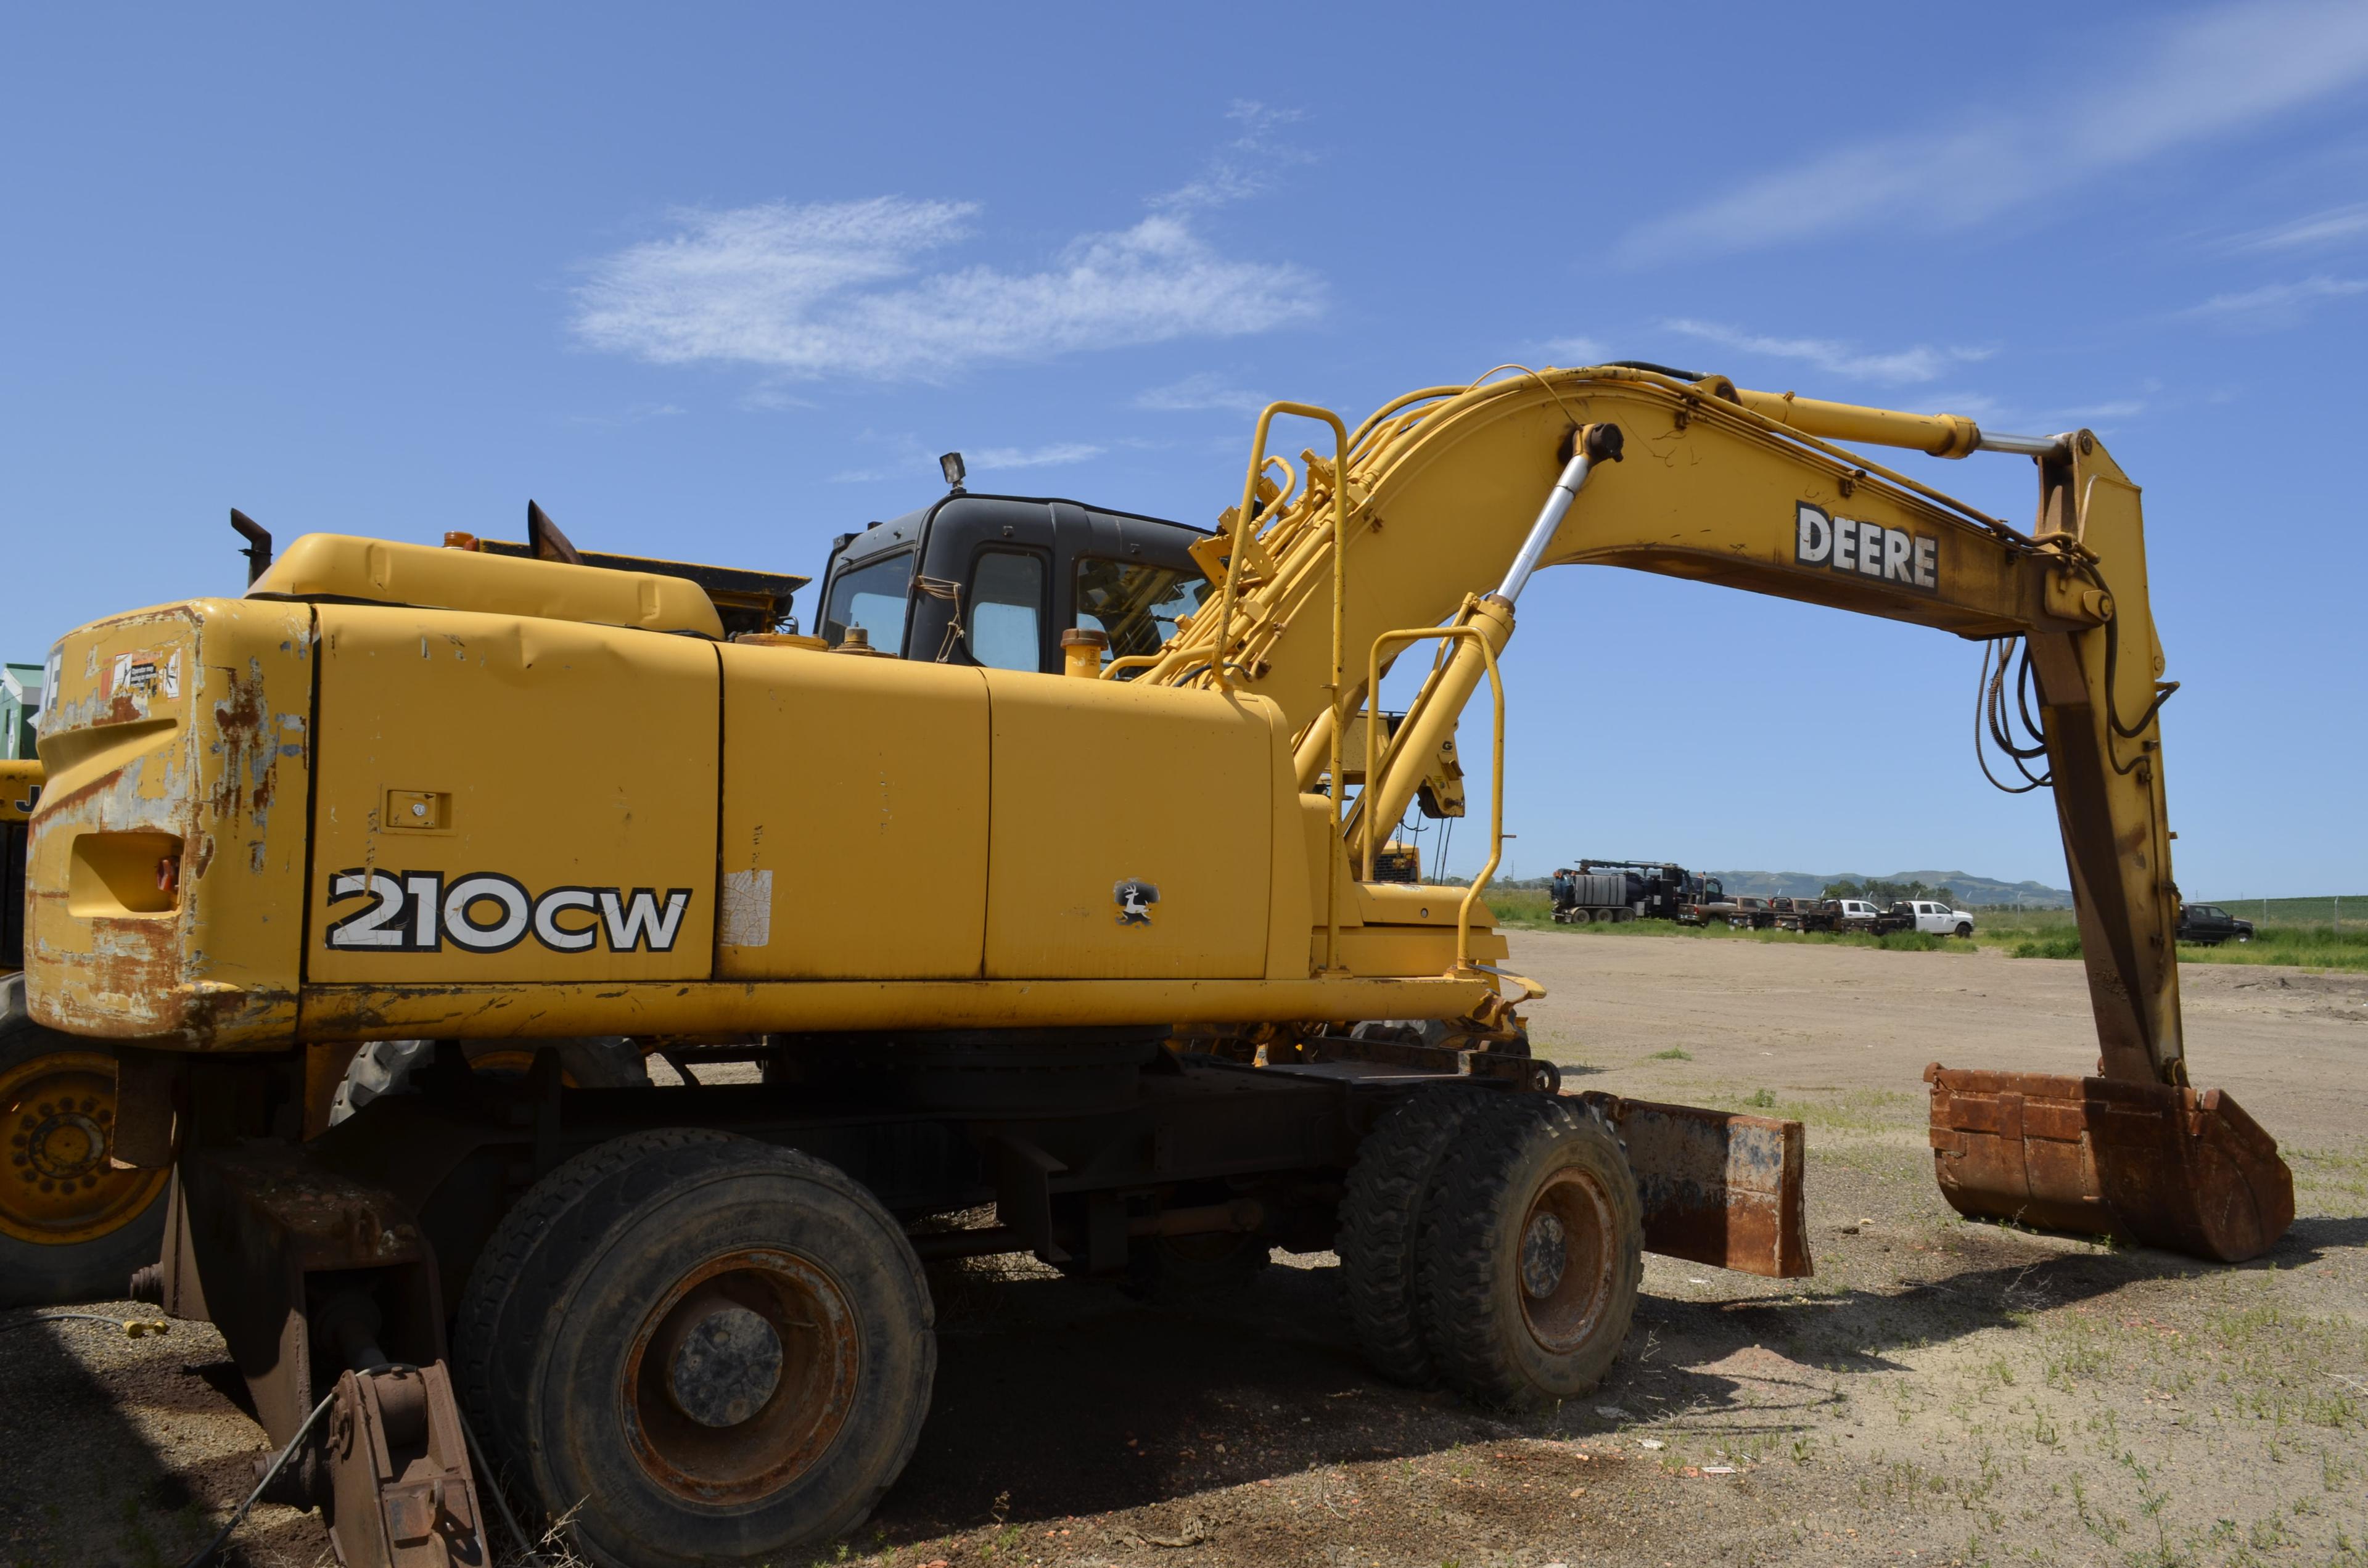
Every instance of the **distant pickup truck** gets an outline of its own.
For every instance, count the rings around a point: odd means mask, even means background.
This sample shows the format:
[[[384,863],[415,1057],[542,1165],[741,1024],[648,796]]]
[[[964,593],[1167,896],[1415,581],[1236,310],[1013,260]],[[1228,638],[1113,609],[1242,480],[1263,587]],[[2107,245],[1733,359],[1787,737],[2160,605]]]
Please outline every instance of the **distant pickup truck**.
[[[2252,922],[2230,915],[2217,906],[2181,904],[2176,930],[2176,940],[2180,943],[2216,946],[2228,941],[2249,942],[2254,938],[2255,927]]]
[[[1774,925],[1784,929],[1809,932],[1837,932],[1878,935],[1910,930],[1970,939],[1974,932],[1973,914],[1936,901],[1898,901],[1885,908],[1862,899],[1829,899],[1820,901],[1777,899],[1770,912]]]
[[[1774,927],[1778,924],[1777,901],[1766,897],[1738,896],[1731,901],[1734,907],[1725,916],[1730,926],[1739,929],[1766,929]]]
[[[1920,932],[1965,938],[1971,938],[1975,933],[1974,917],[1971,912],[1954,908],[1947,903],[1929,901],[1905,901],[1892,905],[1894,915],[1906,912],[1912,919],[1913,928]]]

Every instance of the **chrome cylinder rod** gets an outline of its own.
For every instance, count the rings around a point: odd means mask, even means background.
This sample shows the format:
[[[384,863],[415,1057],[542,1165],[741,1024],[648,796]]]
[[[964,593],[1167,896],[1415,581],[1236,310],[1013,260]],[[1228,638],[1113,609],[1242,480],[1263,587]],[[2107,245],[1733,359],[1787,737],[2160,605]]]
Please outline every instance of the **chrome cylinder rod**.
[[[1595,424],[1585,426],[1575,444],[1572,456],[1543,503],[1542,510],[1493,597],[1513,606],[1540,562],[1596,460],[1622,460],[1622,437],[1617,425]]]

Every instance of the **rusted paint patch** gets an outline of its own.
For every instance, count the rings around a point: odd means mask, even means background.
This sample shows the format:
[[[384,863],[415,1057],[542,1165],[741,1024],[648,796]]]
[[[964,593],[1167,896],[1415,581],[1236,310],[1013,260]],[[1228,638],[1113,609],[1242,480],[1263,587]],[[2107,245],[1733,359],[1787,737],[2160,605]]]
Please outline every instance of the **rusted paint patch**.
[[[1588,1092],[1580,1097],[1600,1108],[1622,1134],[1643,1208],[1645,1249],[1668,1256],[1771,1278],[1805,1277],[1813,1272],[1804,1218],[1804,1142],[1802,1123]]]
[[[2216,1261],[2237,1262],[2261,1255],[2283,1234],[2294,1217],[2292,1177],[2274,1140],[2222,1092],[2116,1079],[1947,1069],[1935,1062],[1925,1073],[1931,1088],[1930,1124],[1937,1179],[1945,1199],[1968,1218],[2009,1220],[2047,1229],[2114,1236]]]
[[[241,1210],[241,1223],[258,1227],[273,1238],[273,1245],[307,1271],[374,1267],[417,1261],[427,1255],[427,1244],[409,1210],[392,1192],[327,1168],[304,1146],[257,1142],[232,1150],[211,1150],[190,1160],[202,1162],[208,1200]]]
[[[272,840],[270,809],[291,766],[300,800],[308,748],[309,671],[305,640],[288,635],[311,619],[301,608],[199,600],[92,624],[61,643],[58,663],[81,674],[54,682],[57,699],[43,714],[42,743],[53,783],[33,822],[28,864],[28,999],[40,1022],[81,1035],[192,1050],[280,1044],[293,1027],[299,920],[274,921],[280,902],[263,874],[301,865],[302,824]],[[126,835],[162,835],[137,866],[126,866]],[[162,899],[140,893],[150,874]],[[268,698],[293,706],[275,713]]]

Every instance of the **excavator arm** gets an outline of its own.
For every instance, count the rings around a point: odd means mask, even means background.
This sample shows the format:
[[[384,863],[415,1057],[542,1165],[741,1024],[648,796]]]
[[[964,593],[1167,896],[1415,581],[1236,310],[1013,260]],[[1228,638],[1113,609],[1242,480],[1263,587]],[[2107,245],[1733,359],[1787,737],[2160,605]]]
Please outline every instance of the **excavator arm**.
[[[1520,588],[1539,565],[1619,564],[1993,639],[2001,674],[2019,639],[2026,659],[2024,709],[2041,733],[2021,759],[2044,759],[2064,835],[2101,1053],[2095,1079],[2042,1081],[1934,1070],[1935,1140],[1944,1187],[1960,1208],[2161,1239],[2214,1256],[2252,1256],[2291,1222],[2291,1182],[2266,1136],[2222,1096],[2188,1088],[2174,940],[2180,896],[2172,878],[2161,756],[2162,654],[2149,611],[2140,494],[2089,431],[2052,437],[1993,437],[1961,416],[1908,415],[1739,389],[1724,378],[1611,366],[1532,372],[1465,388],[1430,388],[1386,405],[1352,433],[1323,411],[1281,403],[1262,416],[1244,496],[1203,550],[1222,585],[1143,676],[1152,682],[1246,690],[1278,702],[1292,724],[1301,789],[1329,781],[1342,854],[1361,866],[1412,799],[1419,774],[1510,637]],[[2036,526],[2027,533],[1833,442],[1842,439],[1953,457],[1991,449],[2032,456],[2040,478]],[[1440,644],[1428,679],[1352,804],[1340,745],[1406,632],[1446,624],[1470,631]],[[1332,452],[1303,451],[1298,469],[1264,449],[1278,414],[1316,415],[1334,426]]]

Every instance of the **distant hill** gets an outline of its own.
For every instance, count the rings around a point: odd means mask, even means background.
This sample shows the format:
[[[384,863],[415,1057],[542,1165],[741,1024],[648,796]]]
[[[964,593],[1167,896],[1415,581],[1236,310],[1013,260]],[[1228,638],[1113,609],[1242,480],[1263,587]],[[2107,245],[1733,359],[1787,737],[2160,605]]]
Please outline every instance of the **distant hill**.
[[[1874,880],[1896,883],[1919,881],[1935,889],[1944,885],[1952,890],[1959,903],[1966,904],[2017,904],[2036,908],[2070,908],[2071,893],[2034,881],[2006,882],[1960,871],[1901,870]],[[1760,896],[1815,896],[1829,882],[1845,880],[1864,884],[1869,875],[1853,871],[1822,874],[1782,871],[1725,870],[1714,872],[1727,894]]]

